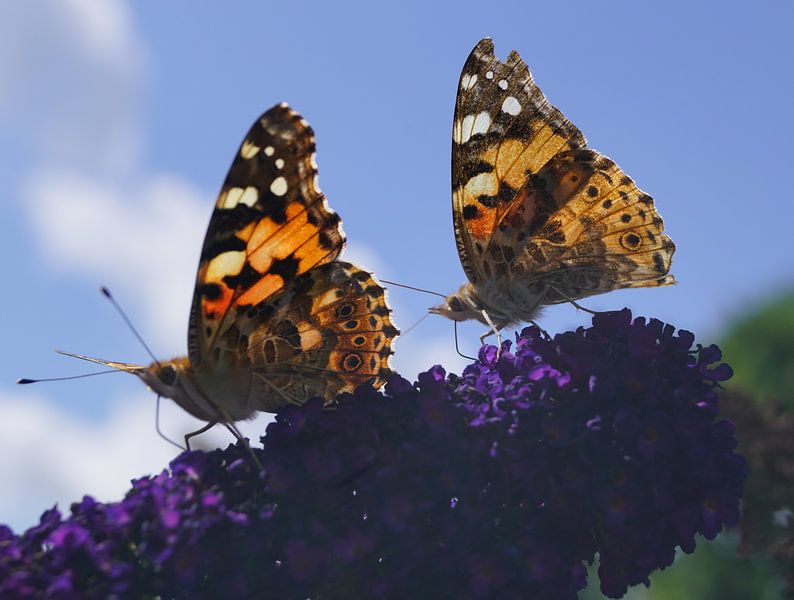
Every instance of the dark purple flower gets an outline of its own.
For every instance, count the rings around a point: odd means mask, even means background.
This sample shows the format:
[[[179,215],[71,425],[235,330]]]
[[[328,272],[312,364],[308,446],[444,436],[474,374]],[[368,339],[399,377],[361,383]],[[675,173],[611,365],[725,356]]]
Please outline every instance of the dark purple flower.
[[[0,525],[0,598],[194,597],[360,597],[573,598],[586,584],[586,567],[599,554],[601,590],[610,597],[620,597],[629,586],[647,582],[651,571],[671,565],[677,546],[691,553],[698,533],[710,538],[736,522],[746,467],[735,451],[734,425],[718,418],[717,385],[731,373],[715,346],[693,348],[694,336],[653,319],[636,318],[627,310],[595,315],[592,326],[549,338],[531,326],[501,349],[486,345],[459,377],[437,366],[420,375],[415,385],[394,375],[383,394],[366,387],[340,397],[332,410],[324,410],[320,399],[280,410],[256,451],[265,471],[258,473],[244,448],[237,445],[209,453],[186,452],[172,462],[169,471],[136,480],[123,501],[105,505],[85,496],[64,519],[55,508],[45,512],[39,524],[18,537]]]

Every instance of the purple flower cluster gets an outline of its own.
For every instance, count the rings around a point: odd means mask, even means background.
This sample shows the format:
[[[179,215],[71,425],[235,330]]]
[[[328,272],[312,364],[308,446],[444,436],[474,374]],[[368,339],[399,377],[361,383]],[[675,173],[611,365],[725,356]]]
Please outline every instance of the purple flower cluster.
[[[239,445],[210,453],[188,452],[173,460],[170,472],[137,480],[122,502],[105,505],[85,497],[65,520],[54,508],[44,514],[40,524],[19,536],[0,526],[0,598],[152,597],[439,598],[572,598],[586,585],[586,566],[599,554],[601,590],[612,598],[671,563],[676,545],[691,552],[697,532],[711,538],[724,526],[735,526],[745,470],[744,460],[734,453],[733,425],[717,419],[716,383],[731,376],[716,347],[692,349],[693,335],[654,320],[636,319],[626,310],[595,316],[592,327],[545,339],[536,328],[524,329],[513,347],[506,341],[498,359],[495,347],[483,347],[479,359],[457,378],[434,366],[413,385],[395,375],[382,395],[369,388],[341,397],[335,409],[323,410],[320,400],[282,410],[268,429],[258,456],[265,470],[259,474]]]

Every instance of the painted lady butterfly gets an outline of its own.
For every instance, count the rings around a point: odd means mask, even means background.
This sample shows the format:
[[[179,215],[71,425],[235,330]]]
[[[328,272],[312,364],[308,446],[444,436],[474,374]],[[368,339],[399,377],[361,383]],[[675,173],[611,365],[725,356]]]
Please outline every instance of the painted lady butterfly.
[[[392,323],[384,291],[371,274],[349,263],[336,260],[346,243],[339,216],[329,208],[318,186],[314,134],[306,120],[283,103],[264,113],[252,126],[236,155],[217,200],[202,249],[189,325],[187,356],[143,366],[85,358],[139,376],[155,393],[172,399],[188,413],[209,423],[202,431],[217,423],[230,424],[253,416],[256,411],[273,412],[286,404],[299,404],[318,395],[329,403],[341,392],[349,392],[367,381],[380,387],[388,376],[392,342],[398,333]]]
[[[495,58],[491,38],[478,42],[464,65],[458,89],[453,128],[452,164],[453,220],[458,252],[469,282],[430,311],[457,321],[477,319],[496,331],[512,324],[531,321],[541,306],[566,302],[620,288],[661,286],[676,283],[668,273],[675,245],[663,232],[663,223],[652,201],[612,160],[587,147],[585,137],[559,110],[547,102],[520,56],[513,50],[504,63]]]

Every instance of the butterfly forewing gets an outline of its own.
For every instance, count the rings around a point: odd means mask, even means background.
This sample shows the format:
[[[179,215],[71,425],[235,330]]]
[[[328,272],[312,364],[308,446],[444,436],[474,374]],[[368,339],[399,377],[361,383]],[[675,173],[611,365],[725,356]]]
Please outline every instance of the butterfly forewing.
[[[300,115],[282,103],[265,112],[252,126],[235,157],[217,200],[206,235],[199,266],[189,333],[189,354],[194,365],[201,365],[217,339],[236,316],[231,307],[254,306],[280,291],[287,281],[319,264],[334,260],[345,246],[339,216],[329,208],[317,184],[314,132]]]
[[[504,63],[494,57],[492,40],[484,39],[475,47],[463,68],[458,90],[453,131],[452,183],[454,228],[459,252],[468,278],[478,289],[487,288],[492,296],[537,297],[542,305],[565,301],[624,287],[667,285],[675,281],[668,273],[675,245],[662,231],[664,227],[650,196],[641,191],[610,159],[587,147],[583,134],[557,109],[547,101],[518,54],[512,51]],[[509,315],[511,306],[499,306],[499,313]]]
[[[472,51],[463,68],[459,84],[453,126],[452,167],[453,211],[456,237],[467,274],[473,283],[487,275],[482,269],[482,257],[492,234],[533,173],[537,172],[560,150],[583,147],[586,142],[580,131],[550,104],[535,84],[527,67],[516,53],[512,52],[504,64],[495,58],[492,39],[483,39]]]

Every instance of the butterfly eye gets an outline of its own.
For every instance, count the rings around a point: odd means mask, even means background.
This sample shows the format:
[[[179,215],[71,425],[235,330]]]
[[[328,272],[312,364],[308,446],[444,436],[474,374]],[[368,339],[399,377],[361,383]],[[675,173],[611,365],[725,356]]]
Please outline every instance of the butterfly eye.
[[[160,380],[166,385],[171,386],[175,383],[177,376],[177,371],[173,365],[166,365],[160,370],[159,375]]]
[[[457,296],[452,296],[448,301],[448,305],[453,312],[461,312],[463,309],[461,302]]]

